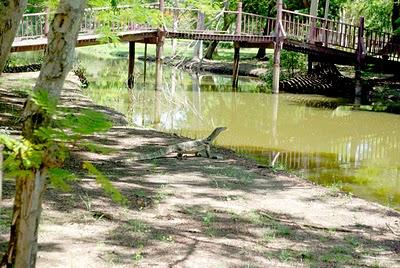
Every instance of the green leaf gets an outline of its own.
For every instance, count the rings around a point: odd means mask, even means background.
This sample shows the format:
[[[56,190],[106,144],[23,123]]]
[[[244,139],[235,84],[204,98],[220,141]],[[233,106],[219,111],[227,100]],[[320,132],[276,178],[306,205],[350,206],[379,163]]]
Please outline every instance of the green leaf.
[[[57,120],[56,124],[61,128],[67,128],[71,130],[75,134],[80,134],[85,135],[92,134],[96,132],[104,132],[111,128],[112,124],[106,117],[103,113],[97,112],[92,110],[84,109],[78,113],[70,114],[61,119]]]
[[[21,164],[21,160],[20,159],[16,159],[16,156],[14,154],[10,154],[3,162],[3,167],[5,171],[12,171],[19,170]]]
[[[90,142],[86,142],[79,145],[84,149],[94,153],[107,154],[109,154],[115,151],[114,149],[103,146],[95,143]]]
[[[32,100],[35,104],[41,108],[49,114],[55,114],[57,107],[57,101],[54,97],[50,96],[48,91],[43,89],[35,90],[32,94]]]
[[[112,200],[119,203],[123,205],[127,203],[127,199],[120,192],[120,191],[113,186],[108,178],[106,177],[97,169],[89,162],[85,161],[83,164],[83,168],[87,170],[89,174],[94,176],[96,180],[97,183],[102,187],[105,192],[111,196]]]
[[[14,146],[17,142],[20,142],[14,138],[11,137],[7,135],[1,134],[0,135],[0,144],[4,144],[6,148],[9,148],[7,149],[12,150]]]
[[[39,150],[39,147],[34,145],[30,141],[26,140],[23,140],[20,145],[20,146],[16,147],[19,149],[19,154],[21,158],[23,166],[27,169],[36,168],[36,169],[40,167],[40,165],[42,162],[43,155],[43,151]]]
[[[20,177],[29,178],[33,178],[34,176],[34,172],[31,170],[13,170],[11,171],[6,171],[5,174],[8,177],[13,178]]]
[[[55,186],[54,187],[63,191],[70,191],[70,185],[67,184],[68,181],[72,181],[76,180],[76,175],[64,169],[58,168],[52,168],[48,170],[48,176],[50,180],[51,185]]]
[[[75,141],[78,137],[74,134],[68,134],[64,131],[60,129],[56,129],[51,127],[42,127],[35,131],[35,136],[41,139],[42,140],[64,141],[65,142]]]

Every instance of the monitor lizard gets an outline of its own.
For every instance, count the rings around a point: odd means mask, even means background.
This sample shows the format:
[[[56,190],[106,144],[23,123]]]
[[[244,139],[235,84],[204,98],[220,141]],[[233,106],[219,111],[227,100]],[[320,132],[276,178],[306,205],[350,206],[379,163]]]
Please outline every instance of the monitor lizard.
[[[207,138],[190,141],[183,142],[168,146],[160,149],[154,152],[135,155],[126,160],[129,161],[135,161],[148,160],[165,157],[166,156],[173,153],[177,153],[177,158],[182,158],[183,154],[189,154],[187,153],[198,155],[204,151],[208,158],[211,158],[210,146],[211,144],[221,132],[227,129],[226,127],[217,127]]]

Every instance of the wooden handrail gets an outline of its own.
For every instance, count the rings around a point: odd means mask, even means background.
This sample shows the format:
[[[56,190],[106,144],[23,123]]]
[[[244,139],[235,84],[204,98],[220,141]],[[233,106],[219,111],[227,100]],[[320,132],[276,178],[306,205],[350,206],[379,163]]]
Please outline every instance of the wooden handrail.
[[[359,27],[358,25],[352,24],[342,22],[334,21],[336,20],[327,19],[315,16],[314,16],[307,14],[297,12],[288,10],[283,10],[283,13],[287,13],[295,15],[299,15],[301,16],[310,18],[315,19],[322,21],[324,21],[339,24],[346,25],[354,27]]]
[[[241,30],[240,34],[244,36],[258,36],[265,35],[273,37],[272,33],[276,31],[277,25],[280,29],[281,37],[291,40],[301,41],[306,43],[320,45],[347,52],[356,53],[357,47],[360,40],[359,36],[360,26],[356,25],[287,10],[282,10],[283,16],[282,21],[276,25],[276,18],[245,12],[240,13],[237,10],[205,10],[206,16],[210,16],[202,32],[231,34],[235,31]],[[385,31],[371,30],[366,28],[362,36],[362,49],[367,52],[369,56],[380,57],[386,57],[400,61],[400,44],[394,42],[394,34]],[[18,38],[27,39],[32,38],[45,37],[46,33],[45,26],[46,16],[50,15],[55,13],[40,12],[24,14],[17,35]],[[164,11],[168,16],[171,12],[180,14],[178,20],[183,20],[174,32],[179,32],[183,33],[196,32],[196,24],[199,13],[202,9],[174,7],[166,6]],[[93,34],[102,22],[96,21],[96,13],[113,9],[110,7],[85,8],[85,14],[82,21],[81,34]],[[126,17],[126,21],[109,23],[114,32],[124,32],[142,29],[153,29],[150,25],[142,24],[138,24]],[[218,22],[222,16],[227,17],[231,20],[237,20],[227,30],[221,31],[221,26]],[[132,7],[131,5],[120,5],[117,9],[128,9]],[[145,5],[151,9],[156,8],[156,5]],[[242,19],[238,21],[238,14],[241,14]]]

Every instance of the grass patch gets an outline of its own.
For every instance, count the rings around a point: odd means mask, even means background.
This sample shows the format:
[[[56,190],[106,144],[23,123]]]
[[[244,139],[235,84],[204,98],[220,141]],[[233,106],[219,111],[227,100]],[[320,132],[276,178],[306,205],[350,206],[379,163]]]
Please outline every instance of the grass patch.
[[[8,232],[10,227],[12,218],[12,214],[13,210],[10,208],[1,208],[0,211],[0,233],[4,233]]]
[[[255,175],[238,167],[217,167],[212,165],[206,167],[206,171],[212,179],[212,185],[216,188],[236,189],[237,188],[250,185],[255,179]]]
[[[146,233],[150,232],[150,227],[144,222],[139,220],[133,219],[134,220],[129,220],[127,224],[125,224],[126,231],[127,230],[136,233]]]
[[[309,262],[314,259],[314,255],[311,252],[307,251],[297,251],[290,249],[282,249],[274,252],[268,251],[263,254],[265,258],[269,260],[276,259],[284,263],[294,263],[292,262],[300,263]]]
[[[174,240],[172,235],[169,235],[165,233],[157,231],[156,231],[152,233],[152,239],[164,242],[173,242]]]
[[[213,224],[215,220],[216,216],[215,217],[215,213],[208,211],[207,211],[203,217],[202,215],[202,221],[203,225],[209,226]]]
[[[266,228],[266,229],[263,236],[263,241],[266,242],[271,242],[277,238],[294,238],[296,233],[295,232],[292,228],[279,222],[264,216],[256,212],[252,212],[248,217],[250,222],[259,226]]]
[[[325,263],[333,265],[345,265],[354,264],[355,260],[353,256],[353,249],[347,246],[343,245],[338,245],[331,248],[325,253],[321,255],[320,260]]]
[[[143,250],[144,246],[143,244],[139,245],[138,245],[135,253],[133,254],[132,259],[135,262],[139,262],[144,259],[144,254]]]
[[[164,184],[162,185],[161,185],[159,189],[157,191],[153,198],[155,203],[159,203],[167,198],[169,194],[168,194],[166,190],[167,186],[168,185]]]

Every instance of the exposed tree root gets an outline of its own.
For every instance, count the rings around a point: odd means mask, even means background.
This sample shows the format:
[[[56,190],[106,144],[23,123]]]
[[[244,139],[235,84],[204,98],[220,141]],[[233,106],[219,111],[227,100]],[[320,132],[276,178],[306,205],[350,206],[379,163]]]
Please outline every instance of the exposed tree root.
[[[297,226],[301,228],[302,229],[314,229],[328,231],[344,232],[348,233],[357,232],[357,230],[347,229],[349,228],[337,227],[326,227],[317,225],[307,224],[301,224],[290,220],[282,219],[275,217],[265,212],[261,211],[257,211],[258,214],[271,220],[278,221],[276,222],[281,222]]]

